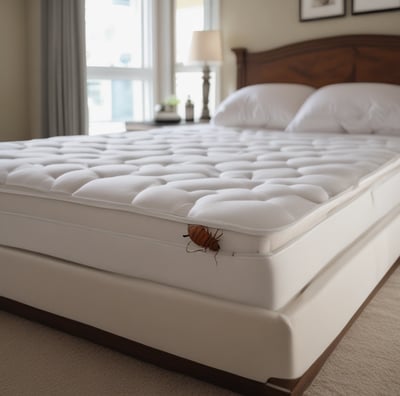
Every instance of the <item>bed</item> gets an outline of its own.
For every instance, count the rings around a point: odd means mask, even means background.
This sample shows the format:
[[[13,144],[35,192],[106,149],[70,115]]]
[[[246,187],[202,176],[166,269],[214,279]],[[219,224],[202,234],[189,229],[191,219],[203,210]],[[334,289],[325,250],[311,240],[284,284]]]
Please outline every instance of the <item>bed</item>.
[[[173,128],[91,137],[64,137],[0,144],[0,307],[160,365],[249,395],[301,394],[333,348],[379,286],[398,264],[400,221],[400,124],[398,120],[400,73],[400,37],[359,35],[318,39],[257,53],[236,47],[238,90],[222,104],[211,125]],[[366,119],[350,112],[346,99],[357,90],[359,99],[374,94],[374,106]],[[344,122],[332,110],[332,97],[344,106]],[[260,97],[274,98],[269,113],[260,105]],[[291,102],[289,113],[281,114],[278,104],[281,93],[285,104]]]

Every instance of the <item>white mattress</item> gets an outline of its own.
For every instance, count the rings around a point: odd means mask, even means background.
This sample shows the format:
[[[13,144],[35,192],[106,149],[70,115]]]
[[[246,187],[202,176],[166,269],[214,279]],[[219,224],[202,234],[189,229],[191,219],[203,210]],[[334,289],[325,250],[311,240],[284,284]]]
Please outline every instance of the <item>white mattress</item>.
[[[8,226],[0,228],[0,244],[41,253],[112,272],[191,290],[229,300],[276,310],[288,303],[323,268],[352,244],[375,223],[399,206],[400,190],[400,138],[365,135],[292,134],[276,132],[208,127],[177,128],[90,137],[65,137],[0,144],[0,222]],[[187,253],[187,224],[200,224],[222,230],[221,247],[215,261],[212,252]]]

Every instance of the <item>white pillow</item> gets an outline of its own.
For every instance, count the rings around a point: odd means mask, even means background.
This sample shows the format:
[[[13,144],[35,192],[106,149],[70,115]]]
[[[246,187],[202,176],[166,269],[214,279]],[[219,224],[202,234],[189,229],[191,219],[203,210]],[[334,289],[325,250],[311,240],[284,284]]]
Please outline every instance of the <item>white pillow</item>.
[[[315,88],[308,86],[299,84],[277,83],[270,84],[261,84],[248,86],[240,89],[229,96],[219,105],[213,118],[211,123],[220,126],[261,127],[271,129],[275,129],[284,130],[293,118],[300,107],[309,95],[315,91]]]
[[[295,117],[285,130],[292,132],[317,132],[363,134],[375,133],[380,134],[400,134],[400,86],[380,83],[344,83],[329,85],[321,88],[309,97],[302,106]]]

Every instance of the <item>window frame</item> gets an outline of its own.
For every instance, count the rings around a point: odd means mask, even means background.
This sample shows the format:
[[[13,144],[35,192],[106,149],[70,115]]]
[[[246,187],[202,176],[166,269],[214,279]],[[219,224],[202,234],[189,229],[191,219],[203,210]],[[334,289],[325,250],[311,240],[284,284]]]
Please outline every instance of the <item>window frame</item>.
[[[175,63],[175,19],[176,5],[175,0],[147,0],[149,4],[142,8],[142,18],[146,18],[149,28],[143,30],[143,38],[142,55],[144,62],[141,68],[86,66],[87,80],[140,80],[146,82],[150,88],[148,93],[143,92],[143,97],[148,99],[149,106],[143,113],[143,120],[134,121],[145,121],[153,118],[155,104],[164,102],[165,98],[176,92],[175,75],[179,72],[198,72],[202,70],[201,65],[190,65]],[[219,29],[219,15],[220,9],[219,0],[204,0],[204,30]],[[216,103],[220,98],[220,67],[212,65],[211,69],[216,73]],[[91,124],[89,119],[89,132],[91,135]],[[111,124],[121,124],[111,120]]]
[[[141,67],[95,66],[86,65],[87,81],[92,80],[127,80],[131,81],[138,80],[143,82],[143,98],[149,97],[150,103],[148,107],[144,105],[142,112],[142,118],[145,119],[151,117],[152,113],[151,109],[155,106],[151,102],[152,95],[145,91],[153,90],[154,83],[152,62],[153,64],[153,53],[152,42],[153,44],[152,29],[154,24],[152,12],[154,7],[153,4],[154,0],[149,0],[147,5],[146,0],[142,0],[142,20],[147,21],[142,26],[142,53],[141,55],[142,63]],[[99,124],[110,126],[115,125],[116,130],[121,128],[121,122],[116,121],[104,122],[92,122],[89,118],[89,135],[103,129]],[[149,43],[151,48],[147,48]]]
[[[220,0],[204,0],[204,30],[220,30]],[[216,84],[215,89],[215,103],[219,103],[221,98],[221,66],[214,64],[209,64],[210,71],[215,73],[215,79],[211,82]],[[193,72],[202,72],[203,68],[202,65],[193,65],[182,63],[177,63],[177,61],[174,66],[175,68],[174,78],[176,73]],[[174,3],[174,14],[176,9],[175,4],[175,0]],[[174,82],[174,88],[176,88],[175,81]],[[175,42],[175,36],[174,38],[174,44]],[[199,80],[199,85],[201,82]]]

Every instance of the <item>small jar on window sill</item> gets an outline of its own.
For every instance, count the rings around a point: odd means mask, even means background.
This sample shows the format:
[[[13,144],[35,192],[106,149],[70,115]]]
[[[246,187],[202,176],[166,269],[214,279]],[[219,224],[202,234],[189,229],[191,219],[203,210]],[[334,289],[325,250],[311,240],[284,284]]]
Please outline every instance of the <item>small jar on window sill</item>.
[[[194,106],[189,96],[185,104],[185,121],[188,122],[194,122]]]

